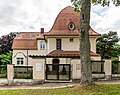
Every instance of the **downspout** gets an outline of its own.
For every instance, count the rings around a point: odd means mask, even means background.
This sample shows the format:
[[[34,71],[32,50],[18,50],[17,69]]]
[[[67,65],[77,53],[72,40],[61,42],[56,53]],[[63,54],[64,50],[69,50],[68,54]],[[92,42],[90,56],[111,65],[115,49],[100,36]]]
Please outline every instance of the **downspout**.
[[[27,50],[27,78],[28,76],[28,48]]]
[[[28,48],[27,50],[27,67],[28,65]]]

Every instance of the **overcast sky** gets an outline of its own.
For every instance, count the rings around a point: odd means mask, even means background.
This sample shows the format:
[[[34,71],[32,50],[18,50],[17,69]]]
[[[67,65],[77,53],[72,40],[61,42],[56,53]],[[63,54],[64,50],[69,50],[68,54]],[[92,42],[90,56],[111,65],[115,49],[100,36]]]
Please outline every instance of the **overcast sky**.
[[[71,4],[70,0],[0,0],[0,36],[8,34],[10,32],[25,32],[29,31],[30,32],[34,31],[36,32],[40,31],[40,28],[44,27],[45,29],[45,31],[49,31],[53,24],[55,19],[58,14],[63,8],[67,6],[71,6]],[[113,31],[117,31],[120,38],[120,7],[115,7],[112,5],[109,7],[102,7],[99,5],[95,5],[97,6],[92,6],[91,15],[91,26],[96,32],[101,33],[101,34],[106,33],[112,30]]]

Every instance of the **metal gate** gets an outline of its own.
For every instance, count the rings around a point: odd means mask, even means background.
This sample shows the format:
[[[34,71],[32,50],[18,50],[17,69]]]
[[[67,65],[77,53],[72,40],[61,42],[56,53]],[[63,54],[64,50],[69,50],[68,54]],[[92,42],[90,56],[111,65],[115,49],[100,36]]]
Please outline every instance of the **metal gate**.
[[[70,68],[70,64],[46,64],[46,80],[70,80],[70,72],[71,72]]]

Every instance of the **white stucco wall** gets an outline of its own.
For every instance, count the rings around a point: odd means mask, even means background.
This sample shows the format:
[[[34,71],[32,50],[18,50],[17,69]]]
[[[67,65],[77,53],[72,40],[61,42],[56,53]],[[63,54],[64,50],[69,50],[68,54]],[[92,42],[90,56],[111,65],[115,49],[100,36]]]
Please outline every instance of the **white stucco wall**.
[[[38,80],[44,80],[45,78],[45,62],[44,64],[45,60],[46,59],[32,59],[31,62],[33,65],[33,79]],[[40,70],[37,70],[38,69]]]
[[[27,54],[27,50],[13,50],[12,60],[12,64],[18,65],[17,64],[17,58],[23,58],[24,64],[25,66],[27,61],[26,58]]]
[[[46,55],[46,50],[13,50],[12,63],[13,64],[17,65],[17,58],[24,58],[23,62],[24,60],[24,63],[23,65],[27,65],[27,53],[28,51],[28,55]],[[28,65],[32,63],[31,62],[30,59],[32,59],[28,57]]]
[[[70,64],[71,62],[70,63],[71,59],[69,58],[58,58],[60,61],[59,64]],[[46,64],[53,64],[52,61],[54,58],[47,58],[46,60]],[[57,58],[56,58],[56,59],[57,59]]]
[[[56,50],[56,39],[58,38],[62,39],[61,40],[62,45],[61,43],[61,49],[67,51],[78,51],[79,49],[79,38],[77,37],[73,37],[75,38],[71,37],[59,37],[55,36],[57,37],[52,38],[54,37],[48,38],[47,39],[47,53],[52,52],[50,51]],[[90,36],[90,41],[91,51],[96,53],[96,41],[97,37],[93,36]],[[73,39],[73,42],[70,42],[70,38],[74,38]]]
[[[72,79],[80,79],[81,77],[81,63],[80,65],[81,61],[80,59],[73,59],[71,60],[72,68]]]
[[[61,49],[67,51],[78,51],[79,49],[79,39],[77,38],[73,38],[74,41],[72,42],[70,42],[70,38],[64,38],[58,37],[61,38]],[[48,38],[47,40],[48,44],[47,42],[48,45],[47,48],[47,53],[52,52],[50,51],[56,50],[56,38]]]
[[[52,52],[50,51],[56,50],[56,39],[54,38],[48,38],[47,41],[47,53]]]
[[[91,51],[96,53],[96,41],[97,37],[92,36],[91,35],[90,40]]]
[[[47,39],[47,43],[46,44],[45,40],[37,40],[37,42],[38,50],[17,50],[13,50],[13,62],[11,63],[16,64],[17,60],[16,61],[17,57],[23,57],[24,59],[25,64],[24,65],[28,64],[27,63],[27,59],[26,57],[27,55],[27,51],[28,51],[28,55],[45,55],[49,53],[54,50],[56,50],[56,38],[60,38],[62,39],[62,50],[69,51],[78,51],[79,49],[79,39],[76,37],[73,38],[73,42],[70,42],[70,38],[72,37],[65,37],[61,38],[62,37],[58,37],[54,38],[52,37]],[[90,38],[91,47],[91,51],[96,52],[96,37],[92,36]],[[40,49],[40,44],[41,42],[45,42],[45,49]],[[61,58],[63,59],[60,59],[60,63],[64,64],[66,59],[65,58]],[[90,57],[93,59],[99,60],[102,58],[98,57],[94,56],[96,57]],[[49,59],[47,60],[48,64],[50,64],[48,63],[53,64],[50,62],[52,62],[51,58],[49,61]],[[28,61],[29,63],[29,59],[28,57]]]
[[[73,42],[70,42],[70,38],[62,38],[62,50],[69,51],[78,51],[79,49],[79,39],[77,38],[73,38]]]

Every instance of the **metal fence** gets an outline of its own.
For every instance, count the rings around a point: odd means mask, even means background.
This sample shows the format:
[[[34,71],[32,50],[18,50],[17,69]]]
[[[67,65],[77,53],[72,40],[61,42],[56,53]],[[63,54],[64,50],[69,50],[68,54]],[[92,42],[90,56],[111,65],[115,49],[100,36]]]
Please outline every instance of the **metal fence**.
[[[105,74],[104,69],[104,62],[106,61],[99,61],[93,60],[91,61],[92,65],[92,74]]]
[[[120,74],[120,61],[112,61],[112,74]]]
[[[7,66],[5,65],[0,65],[0,78],[7,78]]]
[[[33,77],[33,67],[31,66],[14,66],[14,79],[32,79]]]
[[[71,71],[70,67],[71,69],[70,64],[58,64],[60,65],[56,64],[58,65],[54,64],[46,64],[46,80],[70,80],[71,78]]]

